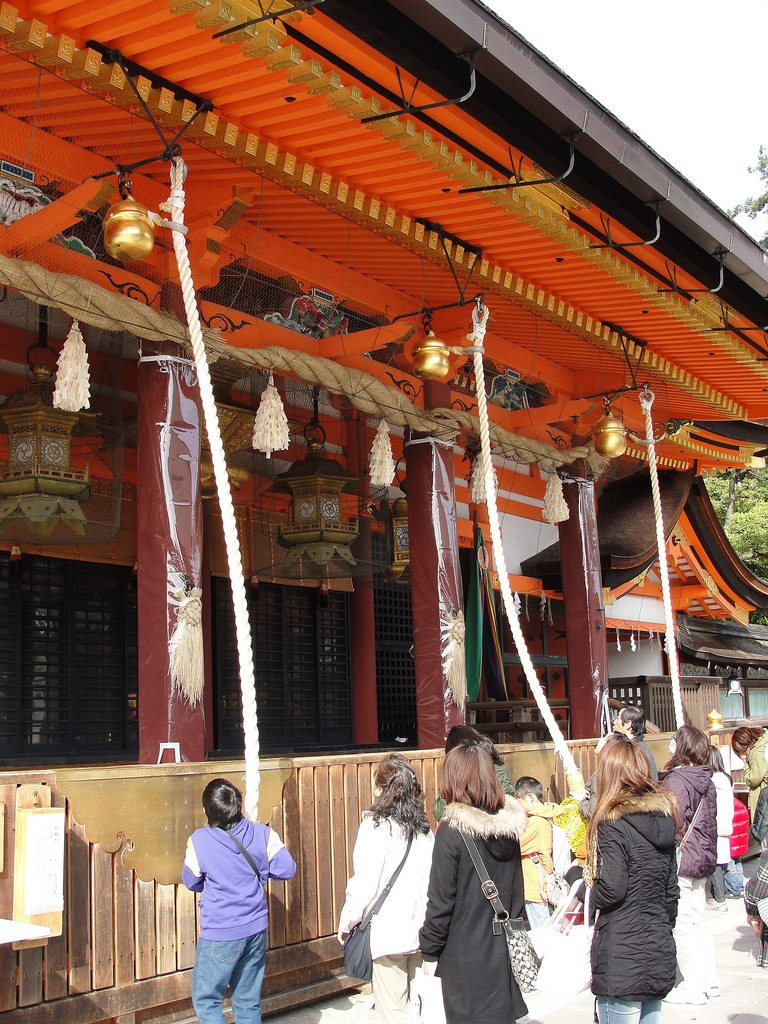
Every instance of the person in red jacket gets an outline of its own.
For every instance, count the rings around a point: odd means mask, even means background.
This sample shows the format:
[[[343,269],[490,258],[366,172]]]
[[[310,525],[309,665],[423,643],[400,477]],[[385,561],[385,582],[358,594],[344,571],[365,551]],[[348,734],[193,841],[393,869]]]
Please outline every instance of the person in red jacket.
[[[746,806],[738,797],[734,796],[734,807],[733,830],[730,840],[731,859],[724,869],[724,878],[727,898],[740,899],[744,897],[744,878],[741,858],[746,855],[749,843],[749,812]]]

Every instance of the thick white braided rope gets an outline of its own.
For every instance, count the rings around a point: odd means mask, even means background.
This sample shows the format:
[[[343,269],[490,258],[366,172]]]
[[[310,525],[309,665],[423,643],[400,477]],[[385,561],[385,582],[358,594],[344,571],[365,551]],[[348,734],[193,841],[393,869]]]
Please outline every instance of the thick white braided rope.
[[[171,230],[177,261],[190,337],[196,368],[222,521],[233,600],[237,647],[239,659],[245,745],[245,814],[252,820],[257,820],[259,793],[259,741],[255,685],[250,628],[240,547],[232,498],[224,451],[199,317],[186,242],[183,231]],[[173,164],[171,173],[172,189],[168,205],[173,222],[182,226],[185,196],[183,188],[183,163],[178,157]]]
[[[655,520],[658,556],[665,620],[665,645],[672,684],[673,702],[677,729],[685,724],[681,695],[678,657],[675,634],[675,625],[672,604],[666,550],[666,543],[660,495],[651,410],[655,395],[650,391],[641,391],[638,396],[645,417],[646,435]]]
[[[475,350],[473,356],[481,446],[481,454],[486,490],[486,497],[494,558],[498,572],[504,608],[527,681],[543,720],[547,726],[556,750],[562,759],[567,776],[579,777],[579,770],[546,699],[525,642],[509,580],[502,540],[497,505],[496,480],[491,459],[490,436],[483,367],[483,354],[475,334]]]

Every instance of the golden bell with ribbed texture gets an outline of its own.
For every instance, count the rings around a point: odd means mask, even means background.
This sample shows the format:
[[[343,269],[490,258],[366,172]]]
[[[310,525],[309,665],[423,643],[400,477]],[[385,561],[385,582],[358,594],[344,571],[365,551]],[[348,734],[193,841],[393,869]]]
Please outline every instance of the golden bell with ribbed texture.
[[[601,418],[595,425],[593,429],[593,442],[596,453],[607,458],[615,458],[621,456],[627,449],[626,429],[623,423],[609,414]]]
[[[441,380],[448,375],[450,368],[448,347],[441,339],[437,338],[432,330],[429,328],[424,338],[413,347],[412,354],[413,370],[415,375],[423,380]]]
[[[141,260],[150,254],[154,246],[153,225],[146,207],[130,196],[113,205],[104,217],[103,224],[105,250],[112,258],[125,262],[133,262]]]

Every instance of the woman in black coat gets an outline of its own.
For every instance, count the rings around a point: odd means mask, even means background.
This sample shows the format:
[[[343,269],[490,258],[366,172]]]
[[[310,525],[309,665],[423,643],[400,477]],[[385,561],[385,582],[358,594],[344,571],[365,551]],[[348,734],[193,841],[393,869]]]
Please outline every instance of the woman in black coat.
[[[678,967],[682,980],[667,998],[667,1002],[700,1005],[720,994],[712,935],[704,924],[706,905],[706,882],[717,863],[717,835],[716,792],[709,770],[709,738],[700,730],[686,724],[678,729],[670,747],[672,756],[660,778],[662,787],[674,794],[677,806],[680,900],[675,935]]]
[[[675,946],[673,935],[679,893],[675,857],[675,800],[651,780],[648,761],[640,747],[626,736],[615,735],[607,742],[598,759],[597,783],[598,801],[587,831],[588,858],[585,874],[592,887],[591,906],[601,911],[596,923],[591,951],[593,992],[597,997],[599,1024],[658,1024],[663,1000],[675,984]]]
[[[526,813],[515,799],[505,795],[487,750],[476,746],[458,746],[451,750],[445,759],[442,790],[447,806],[435,838],[425,921],[420,933],[420,947],[426,971],[433,970],[441,977],[447,1024],[508,1024],[527,1014],[527,1007],[511,972],[505,936],[493,932],[494,911],[482,891],[480,881],[461,833],[473,839],[491,879],[495,882],[502,903],[512,918],[520,917],[525,903],[519,837],[526,827]]]

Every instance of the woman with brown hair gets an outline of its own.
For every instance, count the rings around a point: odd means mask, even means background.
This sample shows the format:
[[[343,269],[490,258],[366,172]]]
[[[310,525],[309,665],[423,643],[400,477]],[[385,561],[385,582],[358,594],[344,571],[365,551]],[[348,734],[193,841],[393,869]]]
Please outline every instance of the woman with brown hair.
[[[613,734],[598,756],[597,781],[598,801],[587,831],[588,858],[585,874],[592,884],[591,905],[599,910],[591,949],[592,981],[600,1024],[658,1024],[663,999],[675,985],[675,947],[673,935],[679,893],[675,857],[675,802],[671,794],[663,792],[651,778],[648,760],[642,749],[626,735]]]
[[[749,800],[750,813],[753,818],[760,791],[768,784],[768,731],[762,729],[746,727],[739,727],[734,732],[731,739],[731,748],[744,762],[744,782],[750,787]]]
[[[338,938],[342,944],[352,928],[362,920],[380,896],[402,862],[402,868],[379,911],[373,916],[370,927],[370,942],[373,965],[372,981],[377,1021],[381,1024],[406,1024],[411,982],[421,959],[419,952],[419,930],[423,922],[434,839],[426,817],[422,790],[410,762],[399,754],[389,754],[376,768],[373,791],[374,803],[364,815],[358,831],[353,854],[354,874],[348,879],[345,902],[340,915]]]
[[[712,936],[703,924],[706,905],[706,881],[715,869],[717,861],[717,835],[716,792],[709,770],[709,738],[699,729],[685,724],[676,733],[670,745],[671,758],[660,777],[662,786],[674,794],[677,805],[677,837],[680,896],[675,934],[679,972],[683,979],[667,997],[667,1002],[705,1005],[708,998],[719,996],[720,992],[716,969]]]
[[[504,931],[494,932],[494,911],[484,893],[464,837],[473,840],[490,878],[495,884],[502,904],[512,919],[521,917],[524,905],[524,890],[519,838],[526,826],[526,813],[514,798],[505,795],[490,756],[483,747],[459,745],[449,752],[443,765],[442,794],[446,801],[445,813],[436,835],[425,921],[419,937],[425,969],[441,976],[447,1024],[507,1024],[527,1014],[526,1005],[512,974]]]

